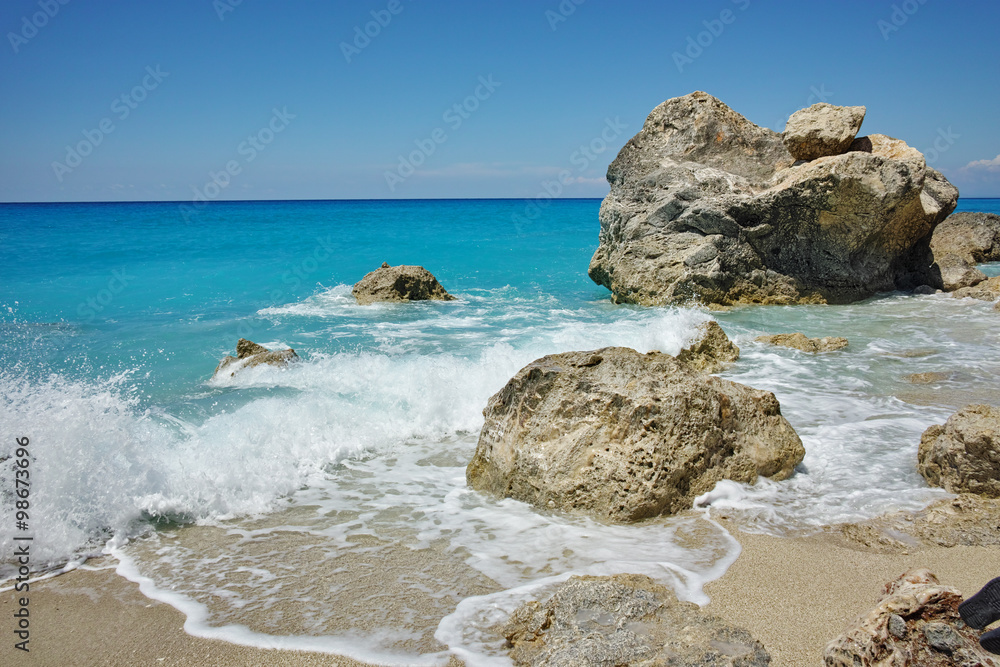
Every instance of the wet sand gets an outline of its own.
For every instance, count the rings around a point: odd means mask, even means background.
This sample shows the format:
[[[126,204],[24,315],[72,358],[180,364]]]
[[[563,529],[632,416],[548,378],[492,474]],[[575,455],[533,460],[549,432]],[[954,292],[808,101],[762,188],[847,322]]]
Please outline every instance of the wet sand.
[[[705,610],[748,629],[770,651],[774,667],[816,666],[822,664],[822,650],[855,618],[870,609],[878,599],[883,585],[913,567],[929,567],[945,585],[955,586],[967,597],[1000,572],[1000,547],[932,548],[908,554],[877,554],[849,548],[827,536],[804,538],[779,538],[732,532],[744,546],[741,556],[723,577],[705,587],[712,600]],[[6,630],[0,648],[0,665],[154,665],[207,665],[356,666],[366,664],[326,654],[252,648],[190,636],[183,631],[184,616],[168,605],[147,599],[139,591],[138,586],[116,575],[113,569],[78,570],[31,586],[31,655],[15,650]],[[14,591],[0,593],[0,618],[8,618],[15,605]]]

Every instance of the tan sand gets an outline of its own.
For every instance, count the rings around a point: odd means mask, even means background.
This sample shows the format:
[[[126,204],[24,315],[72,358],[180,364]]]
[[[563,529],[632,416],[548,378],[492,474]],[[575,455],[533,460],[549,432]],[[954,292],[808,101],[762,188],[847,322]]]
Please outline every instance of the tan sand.
[[[773,667],[815,667],[822,664],[822,657],[826,644],[840,635],[853,620],[870,610],[881,596],[883,586],[910,568],[928,567],[943,584],[955,587],[966,597],[975,593],[989,580],[1000,575],[1000,547],[936,547],[908,554],[875,554],[845,547],[828,536],[808,538],[780,538],[740,533],[727,526],[744,547],[743,553],[722,578],[705,586],[711,601],[705,610],[750,631],[771,653]]]
[[[943,583],[956,587],[967,597],[993,577],[1000,576],[1000,547],[935,548],[908,554],[875,554],[847,548],[828,536],[808,538],[777,538],[740,533],[728,527],[743,545],[743,553],[723,578],[706,586],[712,600],[706,610],[750,631],[771,653],[773,667],[821,666],[822,650],[856,617],[870,609],[878,599],[883,585],[913,567],[928,567]],[[93,571],[78,570],[32,586],[31,604],[31,656],[15,650],[6,632],[0,646],[0,665],[94,666],[249,665],[311,666],[316,665],[358,666],[364,663],[324,654],[257,649],[192,637],[183,632],[184,616],[170,606],[144,598],[135,585],[107,570]],[[0,595],[0,618],[7,618],[15,603],[13,591]]]

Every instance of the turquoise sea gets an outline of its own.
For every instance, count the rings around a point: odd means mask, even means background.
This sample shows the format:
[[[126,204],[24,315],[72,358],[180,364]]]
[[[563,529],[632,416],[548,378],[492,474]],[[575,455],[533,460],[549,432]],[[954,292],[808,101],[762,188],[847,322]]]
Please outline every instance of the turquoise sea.
[[[597,241],[599,200],[556,200],[536,209],[532,200],[213,202],[186,219],[177,203],[0,204],[0,550],[13,554],[15,523],[12,498],[15,437],[31,438],[31,520],[36,562],[54,570],[103,552],[150,597],[168,601],[189,615],[188,631],[243,643],[318,649],[408,664],[443,664],[451,653],[477,664],[507,664],[488,627],[516,603],[572,573],[645,572],[673,586],[683,598],[705,603],[702,584],[722,574],[740,552],[737,542],[701,512],[618,528],[480,496],[465,488],[464,467],[474,449],[485,403],[520,367],[545,354],[615,345],[677,353],[702,321],[716,318],[744,353],[726,377],[774,392],[807,448],[806,460],[789,481],[719,485],[712,505],[726,508],[748,530],[781,534],[808,532],[826,524],[863,519],[893,509],[916,509],[947,493],[928,488],[915,469],[920,432],[970,402],[1000,403],[1000,331],[991,304],[939,295],[885,294],[851,306],[751,307],[718,314],[701,309],[618,307],[585,273]],[[349,287],[383,262],[424,265],[459,299],[455,302],[357,307]],[[285,369],[259,367],[222,381],[210,381],[214,368],[242,336],[272,348],[294,347],[304,362]],[[845,352],[814,356],[753,343],[758,334],[793,331],[850,338]],[[1000,200],[961,199],[958,210],[1000,212]],[[934,385],[912,384],[905,376],[925,371],[948,374]]]

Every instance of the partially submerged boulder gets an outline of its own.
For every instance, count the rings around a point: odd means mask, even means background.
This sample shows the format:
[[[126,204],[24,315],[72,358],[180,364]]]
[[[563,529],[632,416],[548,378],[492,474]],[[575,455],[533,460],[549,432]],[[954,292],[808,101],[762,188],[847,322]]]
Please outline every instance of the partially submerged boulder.
[[[974,286],[958,289],[951,294],[956,298],[972,298],[985,301],[993,301],[1000,300],[1000,276],[996,276],[982,281]]]
[[[954,498],[937,500],[921,510],[889,513],[860,523],[844,524],[831,528],[855,545],[861,545],[868,551],[891,552],[912,552],[932,547],[977,546],[1000,546],[1000,500],[987,498],[977,495],[963,493]]]
[[[246,339],[240,338],[237,344],[237,357],[226,356],[216,368],[213,374],[213,379],[224,372],[228,372],[230,377],[240,370],[263,364],[278,366],[284,366],[291,362],[299,359],[298,355],[291,349],[272,351],[260,345]]]
[[[746,630],[728,625],[719,619],[703,613],[695,603],[679,601],[671,590],[642,575],[621,574],[607,577],[575,576],[562,584],[545,603],[529,602],[516,609],[500,631],[506,639],[512,661],[519,667],[593,667],[645,665],[670,665],[676,667],[701,667],[705,665],[724,667],[764,667],[770,664],[770,654]]]
[[[392,266],[384,262],[380,268],[365,275],[352,289],[352,293],[359,304],[366,305],[376,302],[397,302],[431,300],[451,301],[456,298],[445,290],[434,276],[421,266],[406,265]]]
[[[858,619],[852,627],[825,647],[824,660],[825,667],[900,667],[910,665],[924,667],[954,667],[958,665],[980,665],[984,667],[998,667],[998,663],[978,643],[979,633],[966,625],[958,614],[958,606],[964,599],[956,588],[942,585],[928,569],[912,569],[885,586],[882,598],[870,612]]]
[[[588,268],[591,279],[611,290],[614,302],[658,305],[694,301],[731,306],[740,303],[844,303],[859,300],[878,292],[929,284],[926,244],[933,229],[955,208],[958,192],[940,173],[927,166],[922,154],[901,141],[882,135],[870,135],[871,152],[856,150],[815,159],[798,165],[778,134],[755,125],[709,94],[697,92],[664,102],[651,112],[641,131],[629,141],[609,167],[607,177],[612,189],[601,205],[599,245]]]
[[[811,160],[822,157],[842,154],[849,150],[863,122],[866,112],[865,106],[837,106],[826,103],[817,103],[807,108],[797,111],[791,115],[782,134],[783,143],[794,158],[798,160]]]
[[[694,340],[677,355],[678,359],[696,370],[708,373],[718,372],[726,368],[739,359],[740,349],[728,338],[716,320],[710,320],[699,325]]]
[[[944,425],[933,425],[923,432],[918,453],[918,470],[930,485],[941,487],[952,493],[974,493],[990,498],[1000,498],[1000,408],[986,405],[969,405],[950,417]]]
[[[629,348],[611,347],[593,351],[556,354],[540,358],[519,371],[487,404],[477,449],[466,471],[470,487],[500,497],[510,497],[542,507],[580,512],[611,522],[630,522],[689,509],[694,498],[712,489],[721,478],[754,484],[760,474],[777,480],[788,478],[805,455],[801,440],[782,415],[775,395],[697,371],[670,355],[657,352],[642,354]]]
[[[846,338],[840,337],[809,338],[800,332],[786,334],[765,335],[757,337],[755,341],[785,347],[812,353],[834,351],[847,347],[849,343]]]

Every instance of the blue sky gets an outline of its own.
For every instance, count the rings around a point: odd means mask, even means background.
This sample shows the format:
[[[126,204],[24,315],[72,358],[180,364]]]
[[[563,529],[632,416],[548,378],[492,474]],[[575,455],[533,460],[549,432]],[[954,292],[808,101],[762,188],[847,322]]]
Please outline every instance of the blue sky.
[[[780,130],[789,114],[816,101],[868,107],[862,134],[881,132],[903,139],[920,150],[961,189],[962,196],[1000,196],[1000,60],[995,52],[1000,3],[932,0],[779,2],[726,0],[693,3],[595,0],[481,1],[384,0],[331,2],[284,0],[101,0],[4,0],[0,16],[0,86],[4,101],[0,109],[0,201],[103,201],[124,200],[535,197],[547,189],[560,196],[599,197],[606,194],[605,168],[655,105],[672,97],[704,89],[760,125]]]

